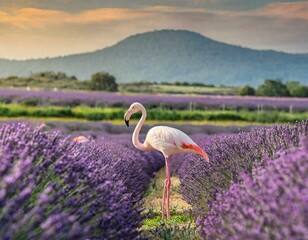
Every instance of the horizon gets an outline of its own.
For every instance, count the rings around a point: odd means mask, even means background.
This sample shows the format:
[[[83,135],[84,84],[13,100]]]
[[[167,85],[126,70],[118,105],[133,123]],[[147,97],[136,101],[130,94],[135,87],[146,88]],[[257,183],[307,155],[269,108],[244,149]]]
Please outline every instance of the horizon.
[[[263,0],[258,2],[250,0],[235,0],[231,3],[227,0],[216,1],[208,0],[201,0],[189,2],[183,0],[177,1],[161,0],[158,5],[154,0],[145,2],[140,0],[130,1],[125,0],[113,1],[105,1],[89,0],[86,4],[81,0],[56,0],[52,1],[40,0],[10,1],[0,0],[0,59],[21,60],[43,58],[50,58],[97,51],[113,45],[133,35],[166,29],[183,30],[199,33],[204,36],[219,42],[257,50],[271,50],[296,54],[308,54],[308,1],[291,1]]]

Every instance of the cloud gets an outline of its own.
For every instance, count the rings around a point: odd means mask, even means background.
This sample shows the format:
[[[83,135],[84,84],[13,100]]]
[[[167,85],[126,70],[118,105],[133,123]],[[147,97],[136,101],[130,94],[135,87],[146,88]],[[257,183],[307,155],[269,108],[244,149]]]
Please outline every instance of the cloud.
[[[196,14],[211,14],[219,16],[223,18],[250,17],[263,17],[284,19],[289,20],[297,19],[308,21],[308,2],[294,2],[292,3],[272,3],[261,8],[252,10],[242,11],[209,10],[201,8],[186,8],[160,5],[160,6],[145,7],[136,9],[124,8],[102,8],[84,11],[79,13],[71,13],[63,11],[32,8],[15,9],[4,11],[0,11],[0,23],[10,24],[21,28],[38,27],[42,27],[46,25],[52,25],[66,23],[78,24],[101,23],[111,21],[122,21],[132,19],[138,20],[137,19],[153,17],[153,15],[166,14],[181,14],[185,13]],[[207,2],[216,2],[221,0],[207,0]]]
[[[164,6],[169,6],[183,8],[202,8],[214,10],[236,10],[234,11],[241,10],[256,9],[271,3],[282,2],[296,2],[296,0],[158,0],[110,0],[38,0],[0,0],[0,8],[4,9],[11,8],[15,9],[18,8],[35,8],[52,10],[56,10],[74,13],[81,12],[88,10],[102,8],[127,8],[134,9],[138,8],[151,7],[159,5]]]
[[[6,11],[0,11],[0,23],[3,23],[21,28],[38,27],[42,27],[44,26],[46,22],[52,23],[56,23],[67,15],[66,13],[52,10],[45,10],[29,8],[22,8],[24,9],[20,9],[4,12]]]
[[[308,2],[295,2],[291,3],[274,3],[267,5],[264,7],[255,11],[257,16],[262,16],[275,17],[287,19],[296,19],[308,21]]]
[[[152,11],[135,10],[118,8],[118,9],[110,8],[90,10],[79,13],[69,13],[61,11],[26,8],[22,9],[14,10],[0,11],[0,31],[1,35],[0,42],[0,58],[23,59],[63,55],[91,51],[112,45],[118,41],[129,36],[129,35],[153,29],[149,26],[155,23]],[[147,23],[144,25],[145,19]]]
[[[0,11],[0,23],[4,23],[13,25],[17,27],[24,28],[28,28],[35,27],[39,28],[44,26],[69,23],[78,24],[99,23],[111,21],[120,20],[136,19],[141,17],[145,17],[145,13],[144,13],[130,9],[123,9],[107,8],[91,10],[76,14],[69,13],[61,11],[30,8],[24,8],[20,9],[7,11]]]

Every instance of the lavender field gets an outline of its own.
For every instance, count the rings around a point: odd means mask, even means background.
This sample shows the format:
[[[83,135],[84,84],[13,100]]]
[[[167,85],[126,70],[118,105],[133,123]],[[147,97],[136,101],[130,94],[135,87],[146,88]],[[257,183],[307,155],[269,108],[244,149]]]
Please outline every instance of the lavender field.
[[[163,156],[155,151],[141,152],[132,146],[130,132],[115,133],[113,125],[107,124],[100,126],[94,124],[91,131],[85,131],[88,127],[80,126],[71,131],[72,124],[33,126],[29,123],[7,122],[0,125],[0,233],[1,239],[186,239],[304,239],[308,234],[307,222],[308,172],[307,150],[308,120],[292,125],[286,124],[266,128],[244,129],[213,128],[204,127],[203,131],[189,127],[191,136],[208,154],[211,160],[209,164],[197,155],[186,154],[174,155],[171,160],[171,172],[180,179],[182,196],[191,205],[197,232],[193,238],[179,228],[168,235],[165,226],[159,226],[149,235],[142,230],[143,221],[149,216],[143,214],[143,201],[144,195],[156,172],[164,166]],[[73,137],[81,134],[89,137],[90,141],[82,143],[72,142]]]
[[[308,240],[308,0],[266,0],[261,1],[229,0],[161,0],[157,1],[125,0],[112,1],[100,0],[16,0],[6,1],[0,0],[0,240]]]
[[[47,106],[49,105],[64,106],[68,106],[72,107],[81,105],[103,107],[127,107],[133,102],[141,102],[146,106],[150,107],[157,106],[174,109],[214,109],[247,109],[254,110],[263,109],[290,110],[290,108],[294,111],[303,111],[308,109],[308,98],[284,98],[262,97],[248,97],[226,96],[191,96],[153,95],[140,94],[136,95],[125,95],[116,93],[98,92],[83,92],[71,91],[67,92],[49,91],[31,91],[7,89],[0,89],[0,102],[5,103],[18,103]]]

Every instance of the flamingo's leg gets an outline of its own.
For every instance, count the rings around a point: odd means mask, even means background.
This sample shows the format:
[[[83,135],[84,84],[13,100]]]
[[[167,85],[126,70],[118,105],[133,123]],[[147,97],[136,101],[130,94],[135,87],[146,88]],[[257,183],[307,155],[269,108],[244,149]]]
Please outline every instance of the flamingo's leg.
[[[164,183],[163,199],[162,202],[162,218],[164,221],[164,211],[165,213],[164,207],[166,198],[167,184],[167,180],[165,180]]]
[[[170,177],[167,183],[167,219],[170,219],[170,190],[171,182]]]
[[[167,196],[167,219],[170,219],[170,188],[171,184],[170,173],[168,158],[166,158],[166,186],[167,190],[166,188]]]

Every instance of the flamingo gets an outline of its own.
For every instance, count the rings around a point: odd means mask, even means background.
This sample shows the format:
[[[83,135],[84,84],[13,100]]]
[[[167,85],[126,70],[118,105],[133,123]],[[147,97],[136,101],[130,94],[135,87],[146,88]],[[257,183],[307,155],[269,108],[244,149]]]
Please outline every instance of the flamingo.
[[[79,137],[75,137],[73,140],[73,142],[81,143],[89,141],[89,139],[83,136],[77,136]]]
[[[164,182],[164,187],[162,203],[162,219],[164,219],[165,211],[165,204],[167,198],[167,219],[170,219],[170,190],[171,182],[170,178],[169,159],[170,156],[177,153],[186,152],[195,153],[201,155],[209,163],[209,158],[207,154],[187,135],[183,132],[175,128],[170,127],[166,126],[156,126],[150,129],[143,144],[139,140],[139,134],[142,127],[146,119],[146,108],[141,104],[135,101],[129,108],[126,112],[124,116],[125,123],[129,128],[129,121],[132,115],[139,111],[143,112],[141,118],[137,124],[132,136],[132,142],[134,146],[138,149],[142,151],[156,150],[160,151],[163,155],[165,159],[166,171],[166,178]]]

